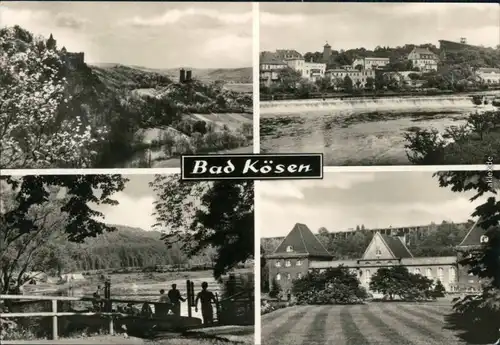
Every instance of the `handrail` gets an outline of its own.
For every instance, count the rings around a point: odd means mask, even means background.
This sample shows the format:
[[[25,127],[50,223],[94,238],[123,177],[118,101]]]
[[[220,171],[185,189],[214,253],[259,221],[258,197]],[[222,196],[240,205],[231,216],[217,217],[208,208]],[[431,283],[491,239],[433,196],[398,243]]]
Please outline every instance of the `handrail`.
[[[47,317],[52,317],[52,340],[56,340],[59,338],[58,333],[58,317],[67,316],[74,316],[78,315],[87,316],[103,316],[109,318],[109,332],[112,336],[114,333],[114,319],[118,317],[121,318],[132,319],[141,317],[140,315],[128,314],[120,312],[58,312],[58,301],[71,301],[104,302],[127,303],[134,303],[165,304],[162,302],[156,302],[133,300],[113,299],[82,297],[51,296],[21,295],[0,295],[0,300],[25,300],[48,301],[52,301],[52,312],[46,312],[8,313],[0,313],[0,318]],[[157,321],[165,320],[165,317],[160,318],[153,315],[147,318],[150,320]]]

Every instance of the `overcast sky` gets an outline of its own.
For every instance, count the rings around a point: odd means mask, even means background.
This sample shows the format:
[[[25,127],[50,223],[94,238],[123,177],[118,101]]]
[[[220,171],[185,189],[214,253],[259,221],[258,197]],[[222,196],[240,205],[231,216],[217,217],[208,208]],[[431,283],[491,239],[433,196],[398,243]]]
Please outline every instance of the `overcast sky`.
[[[121,192],[112,195],[112,199],[118,201],[119,205],[105,205],[93,206],[91,207],[103,213],[105,217],[102,221],[109,224],[123,225],[127,226],[140,228],[147,231],[151,230],[152,225],[156,223],[155,219],[152,215],[154,208],[155,195],[153,191],[149,186],[149,182],[153,181],[155,175],[123,175],[123,177],[128,178],[129,182],[125,185],[125,189]]]
[[[117,63],[155,68],[195,67],[200,68],[231,68],[252,66],[252,3],[210,3],[124,2],[40,2],[0,2],[0,26],[18,25],[35,33],[47,36],[52,33],[56,39],[59,47],[65,46],[71,52],[85,51],[87,63]]]
[[[437,178],[432,178],[432,173],[424,172],[363,172],[361,173],[325,173],[324,180],[292,181],[266,181],[260,182],[256,199],[258,204],[258,219],[256,224],[260,227],[260,237],[269,237],[286,236],[296,223],[305,223],[315,234],[320,227],[325,227],[330,231],[344,231],[362,224],[367,228],[373,228],[426,225],[432,222],[441,223],[443,220],[457,222],[467,221],[477,205],[485,199],[470,203],[471,193],[454,193],[448,188],[439,187]]]
[[[405,44],[416,44],[431,43],[438,45],[439,39],[459,41],[460,37],[466,37],[469,44],[496,47],[500,42],[500,5],[494,4],[406,3],[260,3],[260,50],[295,49],[302,53],[309,52],[322,51],[326,40],[336,50],[362,47],[373,50],[376,46],[401,46]]]

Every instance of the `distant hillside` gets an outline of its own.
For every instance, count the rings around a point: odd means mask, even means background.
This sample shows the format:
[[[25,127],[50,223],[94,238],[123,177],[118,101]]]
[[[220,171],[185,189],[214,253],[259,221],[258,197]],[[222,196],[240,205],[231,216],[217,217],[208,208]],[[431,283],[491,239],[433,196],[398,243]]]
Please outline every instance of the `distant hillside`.
[[[66,252],[66,257],[65,267],[81,270],[94,270],[114,268],[139,267],[149,267],[157,265],[211,265],[211,252],[209,249],[203,254],[189,258],[181,249],[179,245],[175,245],[170,248],[161,239],[161,233],[157,231],[145,231],[141,229],[119,225],[115,225],[116,231],[102,234],[94,238],[89,238],[82,244],[66,243],[64,252]]]
[[[230,83],[252,83],[252,67],[242,67],[244,68],[210,69],[192,68],[193,77],[203,82],[208,83],[220,80]],[[111,63],[99,63],[91,65],[91,67],[96,70],[122,69],[122,71],[140,71],[156,75],[166,76],[177,82],[179,78],[179,72],[180,68],[156,69],[133,65],[129,66]]]

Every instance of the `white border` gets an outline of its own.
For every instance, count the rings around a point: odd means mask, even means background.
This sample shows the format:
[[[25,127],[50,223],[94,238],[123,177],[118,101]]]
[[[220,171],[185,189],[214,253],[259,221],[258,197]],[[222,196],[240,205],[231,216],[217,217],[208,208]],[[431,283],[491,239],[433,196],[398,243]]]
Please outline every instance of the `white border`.
[[[253,40],[252,45],[252,60],[253,104],[253,153],[260,153],[260,81],[259,76],[260,64],[259,60],[260,54],[260,30],[259,7],[259,2],[252,2],[252,25],[253,23],[252,32],[252,36]]]
[[[168,174],[180,174],[181,172],[180,168],[121,168],[117,169],[6,169],[0,170],[0,176],[14,176],[37,175],[106,175],[110,174],[131,175],[145,175]]]
[[[324,173],[337,172],[349,173],[362,172],[427,172],[450,171],[483,171],[487,169],[485,165],[482,164],[478,165],[422,165],[376,166],[324,166],[323,171]],[[494,170],[499,170],[500,170],[500,167],[497,169],[493,166]]]
[[[252,43],[253,80],[253,153],[260,153],[260,87],[259,74],[260,64],[259,60],[260,54],[260,11],[258,2],[252,2],[253,45]],[[261,313],[260,309],[261,303],[261,265],[260,246],[261,240],[260,233],[259,212],[258,191],[261,186],[260,181],[255,181],[254,184],[254,285],[254,344],[261,345]]]

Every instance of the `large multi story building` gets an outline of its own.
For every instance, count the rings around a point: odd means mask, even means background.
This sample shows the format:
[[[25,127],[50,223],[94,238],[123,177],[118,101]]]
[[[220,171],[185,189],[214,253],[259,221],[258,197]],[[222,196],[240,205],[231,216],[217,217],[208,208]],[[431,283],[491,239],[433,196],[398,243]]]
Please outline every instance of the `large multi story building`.
[[[416,47],[408,54],[408,60],[412,61],[413,66],[418,67],[420,71],[436,71],[438,67],[438,59],[437,55],[432,52],[427,48]]]
[[[405,236],[391,236],[377,231],[361,258],[346,260],[332,260],[333,255],[329,252],[305,224],[297,223],[272,254],[266,256],[269,272],[269,285],[275,279],[281,287],[286,290],[290,289],[294,280],[303,276],[312,270],[324,270],[331,267],[345,266],[357,275],[360,282],[368,291],[371,278],[379,268],[401,265],[407,267],[410,272],[422,274],[435,281],[440,280],[448,292],[469,291],[480,291],[480,282],[476,277],[469,274],[467,268],[460,265],[461,253],[475,246],[479,246],[484,240],[484,232],[476,223],[471,228],[463,240],[457,247],[457,255],[440,257],[414,257],[406,245]]]
[[[274,53],[268,52],[262,52],[260,55],[260,59],[259,63],[260,67],[260,84],[266,86],[270,86],[273,82],[277,82],[279,79],[279,72],[284,68],[289,67],[286,63],[281,60],[277,59]]]
[[[319,63],[311,61],[307,62],[302,55],[295,50],[287,50],[281,49],[273,53],[271,52],[262,52],[260,58],[260,75],[261,83],[268,85],[274,81],[278,81],[279,70],[288,66],[301,74],[301,77],[312,82],[324,77],[326,68],[326,63]]]
[[[352,80],[354,88],[359,85],[360,88],[364,88],[366,84],[368,78],[375,79],[375,70],[371,69],[361,70],[354,69],[349,66],[349,68],[330,69],[325,72],[325,76],[329,78],[332,82],[333,86],[337,88],[342,87],[344,78],[347,76]]]
[[[353,68],[360,68],[357,66],[362,66],[362,69],[366,70],[379,69],[384,67],[388,65],[391,59],[387,58],[377,57],[365,57],[363,58],[359,58],[355,59],[352,65]]]

